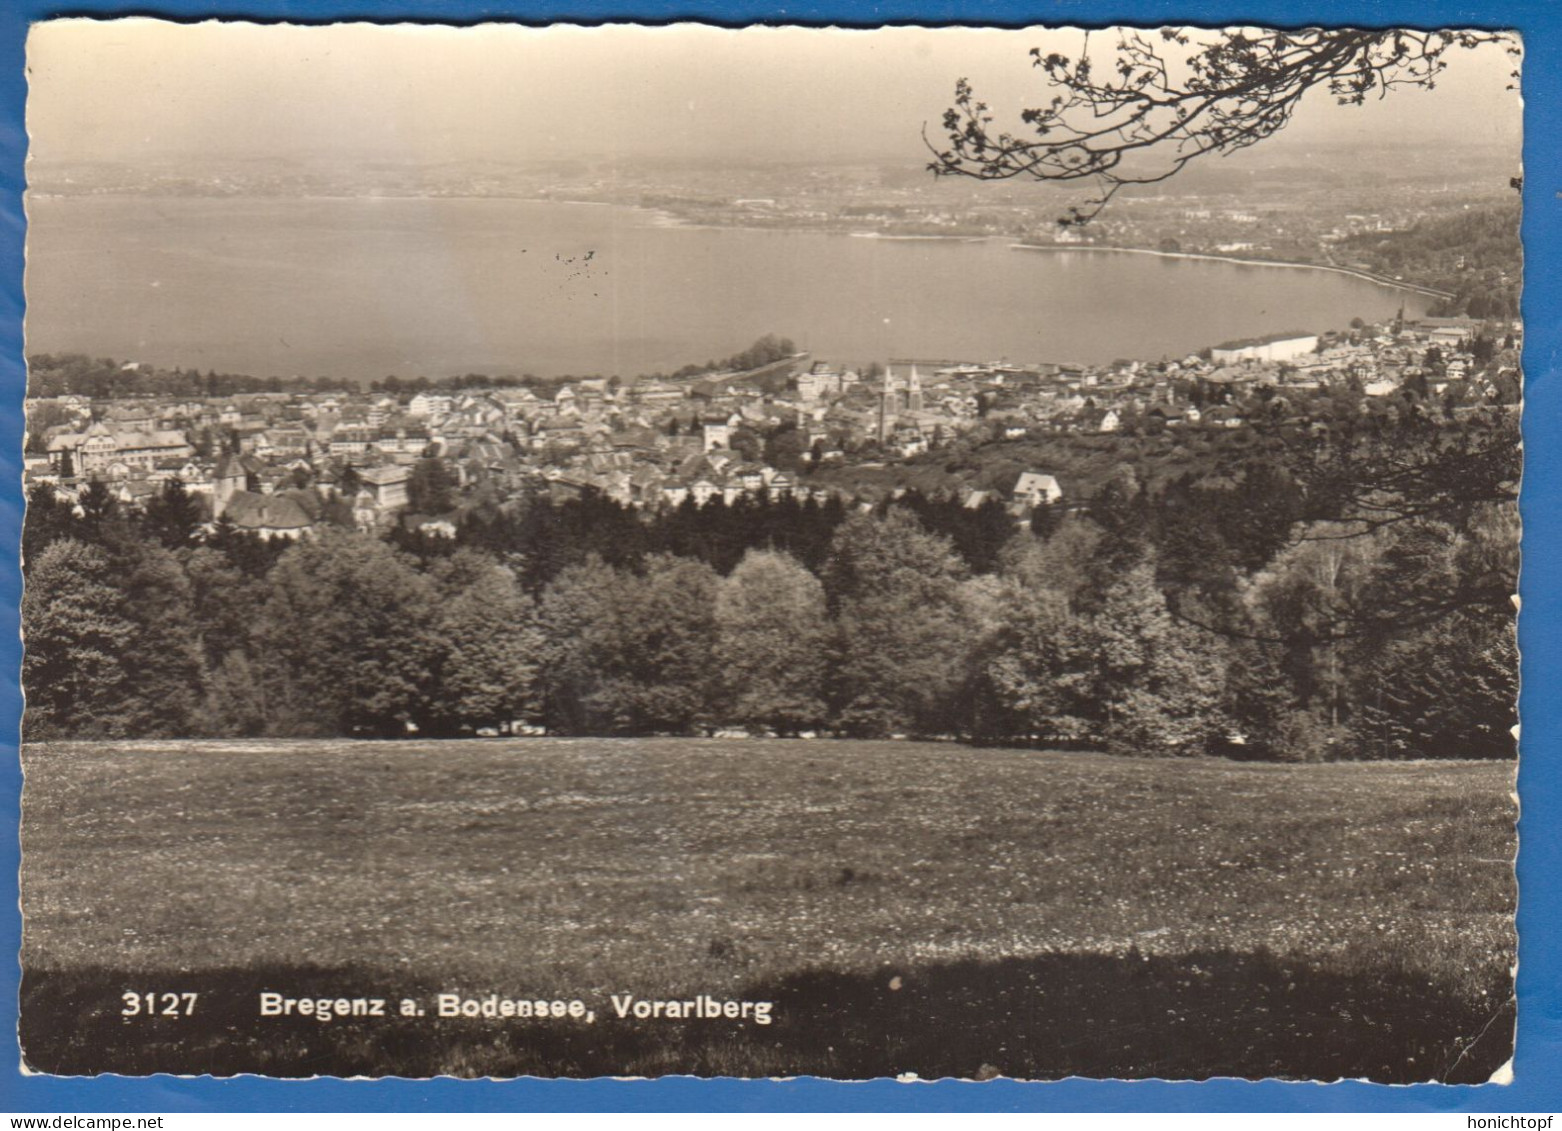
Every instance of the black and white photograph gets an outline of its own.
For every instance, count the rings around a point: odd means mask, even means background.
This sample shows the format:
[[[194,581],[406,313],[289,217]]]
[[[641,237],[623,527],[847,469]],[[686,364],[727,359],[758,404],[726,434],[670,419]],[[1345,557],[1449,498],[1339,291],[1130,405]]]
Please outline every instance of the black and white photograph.
[[[1517,885],[1522,43],[1515,33],[1472,28],[579,26],[259,23],[67,18],[34,23],[28,38],[20,1041],[25,1071],[56,1076],[957,1078],[1510,1082],[1514,1049]]]

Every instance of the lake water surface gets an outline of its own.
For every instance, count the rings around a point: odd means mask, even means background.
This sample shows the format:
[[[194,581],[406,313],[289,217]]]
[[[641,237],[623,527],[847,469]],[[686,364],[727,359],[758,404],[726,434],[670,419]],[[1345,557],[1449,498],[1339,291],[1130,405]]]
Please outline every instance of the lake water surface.
[[[1182,354],[1227,339],[1283,330],[1343,328],[1356,315],[1369,320],[1426,309],[1420,295],[1329,272],[1104,252],[1014,250],[1008,240],[897,240],[835,234],[669,226],[656,213],[621,207],[495,199],[252,199],[82,197],[29,200],[27,351],[77,351],[158,365],[269,375],[328,375],[354,379],[463,373],[643,375],[730,355],[766,332],[787,336],[819,357],[856,364],[889,357],[1092,362]]]

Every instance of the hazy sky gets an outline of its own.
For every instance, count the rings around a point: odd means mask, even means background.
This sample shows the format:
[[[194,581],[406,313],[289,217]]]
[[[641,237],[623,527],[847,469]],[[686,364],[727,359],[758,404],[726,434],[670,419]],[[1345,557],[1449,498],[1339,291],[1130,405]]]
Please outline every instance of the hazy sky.
[[[957,78],[966,75],[999,111],[1036,103],[1044,86],[1027,55],[1031,47],[1077,53],[1079,32],[904,28],[866,31],[755,28],[736,31],[697,26],[530,29],[501,25],[462,29],[356,24],[310,27],[208,22],[197,26],[130,18],[112,21],[62,20],[35,25],[29,40],[29,130],[39,159],[128,161],[205,154],[223,157],[340,157],[395,161],[663,155],[681,158],[922,160],[921,125],[936,126]],[[1501,51],[1454,52],[1436,91],[1405,90],[1362,108],[1339,108],[1317,90],[1289,129],[1269,144],[1304,145],[1332,135],[1370,143],[1518,139],[1519,99],[1505,88],[1513,63]]]

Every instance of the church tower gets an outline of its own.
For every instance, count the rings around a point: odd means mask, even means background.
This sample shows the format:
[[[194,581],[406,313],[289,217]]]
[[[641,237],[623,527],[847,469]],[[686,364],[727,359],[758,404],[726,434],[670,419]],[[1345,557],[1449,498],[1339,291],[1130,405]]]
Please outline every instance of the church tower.
[[[213,507],[213,519],[221,518],[233,496],[246,489],[247,477],[245,470],[237,457],[230,454],[222,457],[217,466],[214,476]]]
[[[887,442],[894,424],[900,413],[899,390],[890,364],[885,365],[879,400],[879,418],[878,439],[881,444]]]
[[[911,368],[906,391],[906,408],[913,413],[920,413],[923,409],[923,392],[915,363],[913,361]]]

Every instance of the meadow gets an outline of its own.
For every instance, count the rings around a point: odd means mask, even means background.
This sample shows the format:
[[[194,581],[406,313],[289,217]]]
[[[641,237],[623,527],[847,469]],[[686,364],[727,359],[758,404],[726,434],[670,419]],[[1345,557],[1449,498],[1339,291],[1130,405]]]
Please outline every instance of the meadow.
[[[526,739],[452,742],[257,741],[39,744],[24,750],[22,1045],[36,1071],[309,1075],[782,1075],[1060,1078],[1065,1075],[1483,1081],[1512,1054],[1513,764],[1461,762],[1286,765],[1154,760],[909,742]],[[613,995],[771,1001],[774,1021],[617,1019]],[[443,1018],[432,1008],[437,993],[585,1001],[597,1019]],[[261,992],[297,997],[407,999],[428,1007],[426,1017],[259,1017]],[[198,993],[190,1016],[121,1017],[124,992]]]

